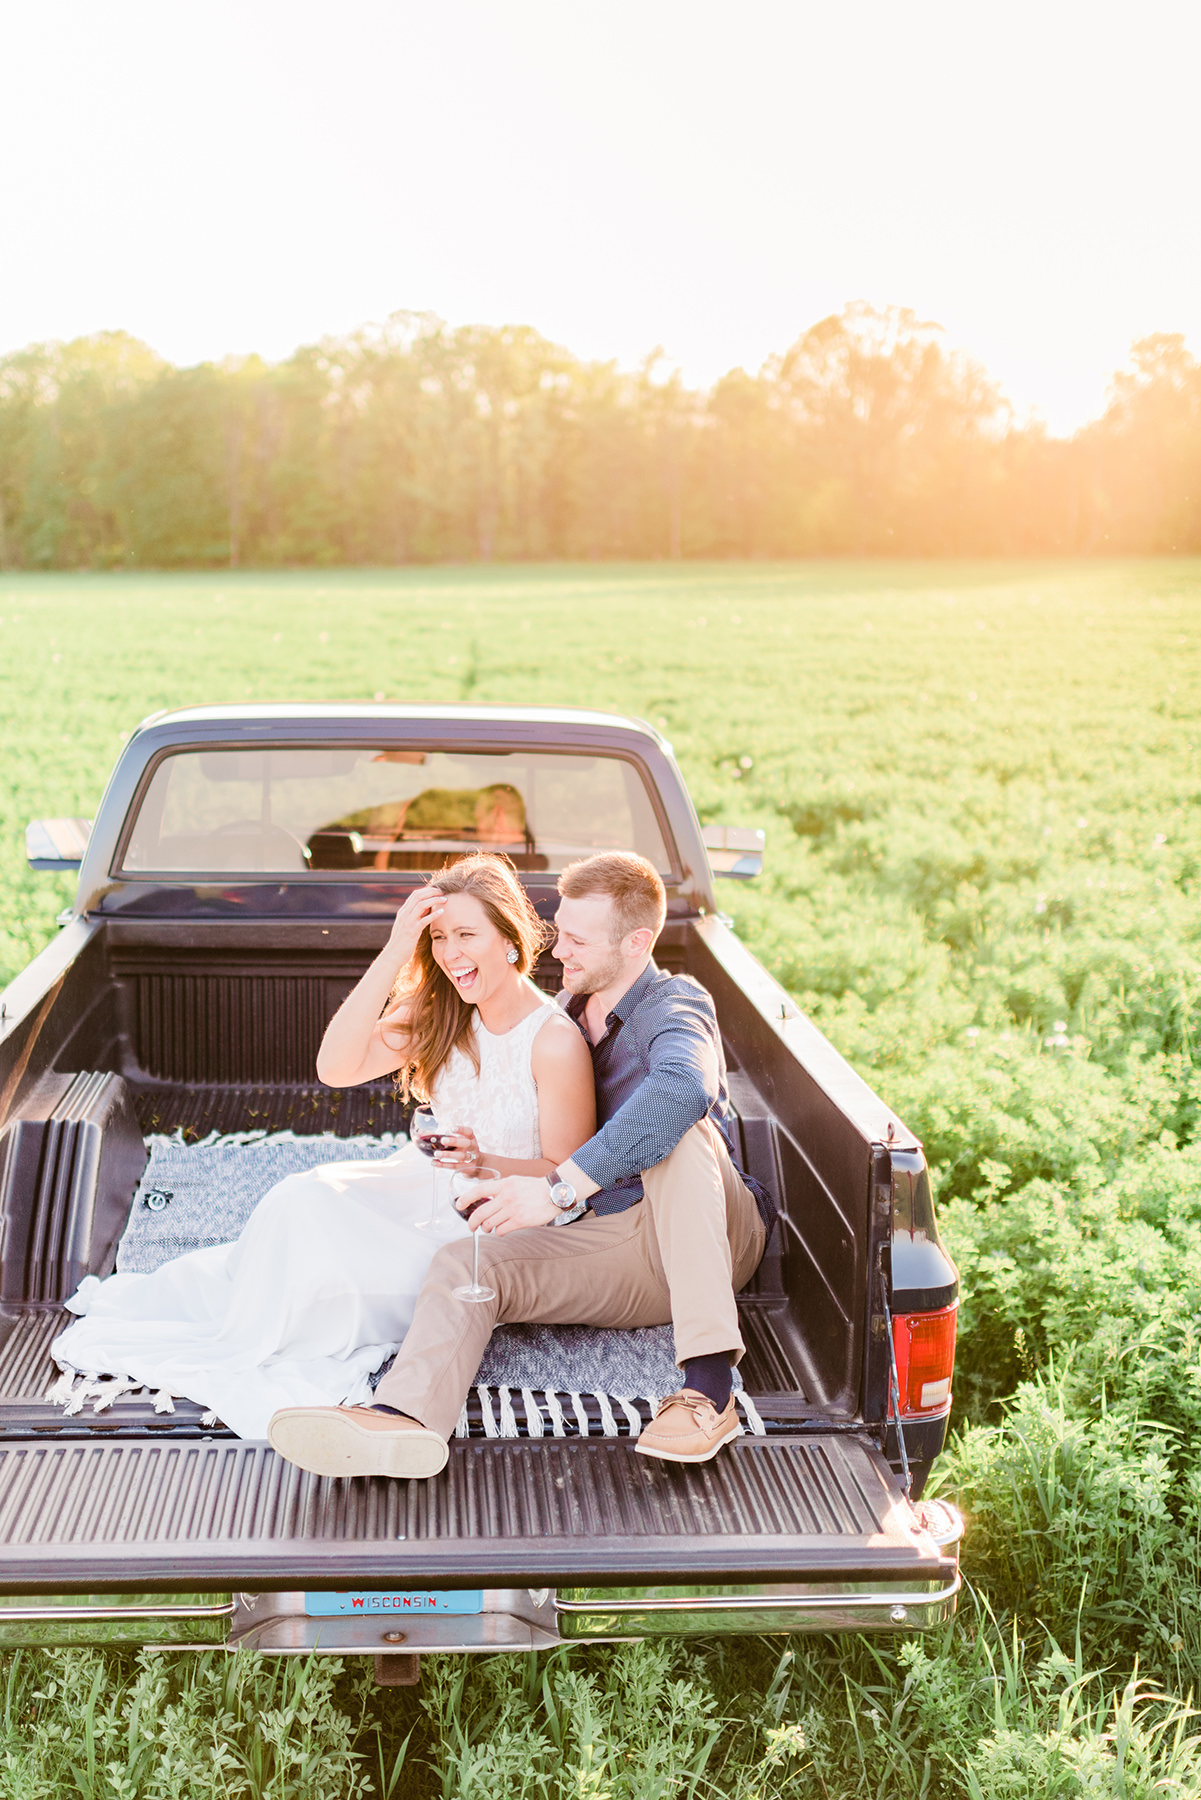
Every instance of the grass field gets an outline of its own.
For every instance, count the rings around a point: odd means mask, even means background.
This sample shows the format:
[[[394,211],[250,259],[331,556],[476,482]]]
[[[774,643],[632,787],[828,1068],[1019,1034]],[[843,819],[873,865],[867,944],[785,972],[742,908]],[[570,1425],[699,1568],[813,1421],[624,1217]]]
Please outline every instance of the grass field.
[[[652,719],[673,742],[703,818],[765,827],[768,869],[754,891],[731,885],[729,905],[749,943],[922,1137],[937,1175],[944,1231],[965,1280],[955,1438],[940,1478],[972,1520],[963,1561],[974,1586],[945,1641],[742,1640],[675,1651],[633,1647],[429,1667],[420,1696],[370,1691],[360,1673],[102,1655],[9,1658],[0,1794],[359,1794],[475,1796],[827,1795],[1011,1797],[1201,1793],[1201,1746],[1192,1721],[1154,1693],[1188,1696],[1201,1663],[1201,689],[1201,561],[1139,563],[726,565],[333,572],[288,576],[0,576],[0,975],[11,975],[47,940],[69,887],[25,870],[21,831],[38,814],[91,813],[126,732],[151,710],[193,701],[293,698],[538,701],[610,707]]]

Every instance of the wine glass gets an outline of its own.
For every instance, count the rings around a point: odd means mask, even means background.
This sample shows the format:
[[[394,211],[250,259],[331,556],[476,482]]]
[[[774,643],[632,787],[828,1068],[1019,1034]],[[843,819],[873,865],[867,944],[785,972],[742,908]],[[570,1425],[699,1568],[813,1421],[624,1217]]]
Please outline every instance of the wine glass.
[[[438,1166],[432,1160],[440,1150],[446,1147],[453,1135],[447,1136],[441,1128],[431,1107],[423,1105],[414,1111],[410,1127],[410,1138],[420,1153],[431,1159],[431,1209],[428,1218],[416,1221],[416,1227],[447,1238],[458,1235],[456,1223],[439,1212]]]
[[[479,1284],[479,1242],[484,1228],[480,1227],[473,1231],[473,1266],[471,1283],[458,1286],[452,1290],[453,1297],[472,1303],[481,1303],[495,1298],[495,1289]],[[456,1173],[452,1180],[452,1190],[457,1198],[482,1184],[494,1183],[500,1179],[499,1171],[489,1168],[480,1168],[473,1177]],[[477,1205],[490,1196],[480,1193],[471,1205],[459,1216],[467,1218]]]

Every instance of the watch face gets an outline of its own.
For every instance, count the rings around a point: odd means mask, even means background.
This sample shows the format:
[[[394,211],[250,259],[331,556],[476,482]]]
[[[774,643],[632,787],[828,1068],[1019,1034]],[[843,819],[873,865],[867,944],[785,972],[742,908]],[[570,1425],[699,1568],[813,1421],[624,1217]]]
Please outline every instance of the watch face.
[[[554,1204],[561,1210],[567,1210],[575,1204],[576,1199],[575,1190],[569,1183],[560,1181],[551,1187],[551,1197]]]

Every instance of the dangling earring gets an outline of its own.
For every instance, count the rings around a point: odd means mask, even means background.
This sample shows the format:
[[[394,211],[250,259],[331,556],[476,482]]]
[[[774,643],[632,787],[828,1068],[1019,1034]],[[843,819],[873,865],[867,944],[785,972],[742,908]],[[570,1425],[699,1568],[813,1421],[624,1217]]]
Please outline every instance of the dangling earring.
[[[515,946],[510,945],[506,955],[507,964],[514,965],[519,961],[519,953]]]

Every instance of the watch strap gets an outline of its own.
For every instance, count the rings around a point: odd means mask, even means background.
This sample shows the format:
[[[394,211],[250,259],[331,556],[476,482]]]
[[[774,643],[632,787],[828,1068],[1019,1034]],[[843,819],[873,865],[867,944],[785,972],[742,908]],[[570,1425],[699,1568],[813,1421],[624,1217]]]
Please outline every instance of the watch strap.
[[[567,1210],[559,1211],[549,1223],[553,1226],[563,1226],[574,1222],[589,1210],[587,1200],[577,1199],[575,1205]]]

